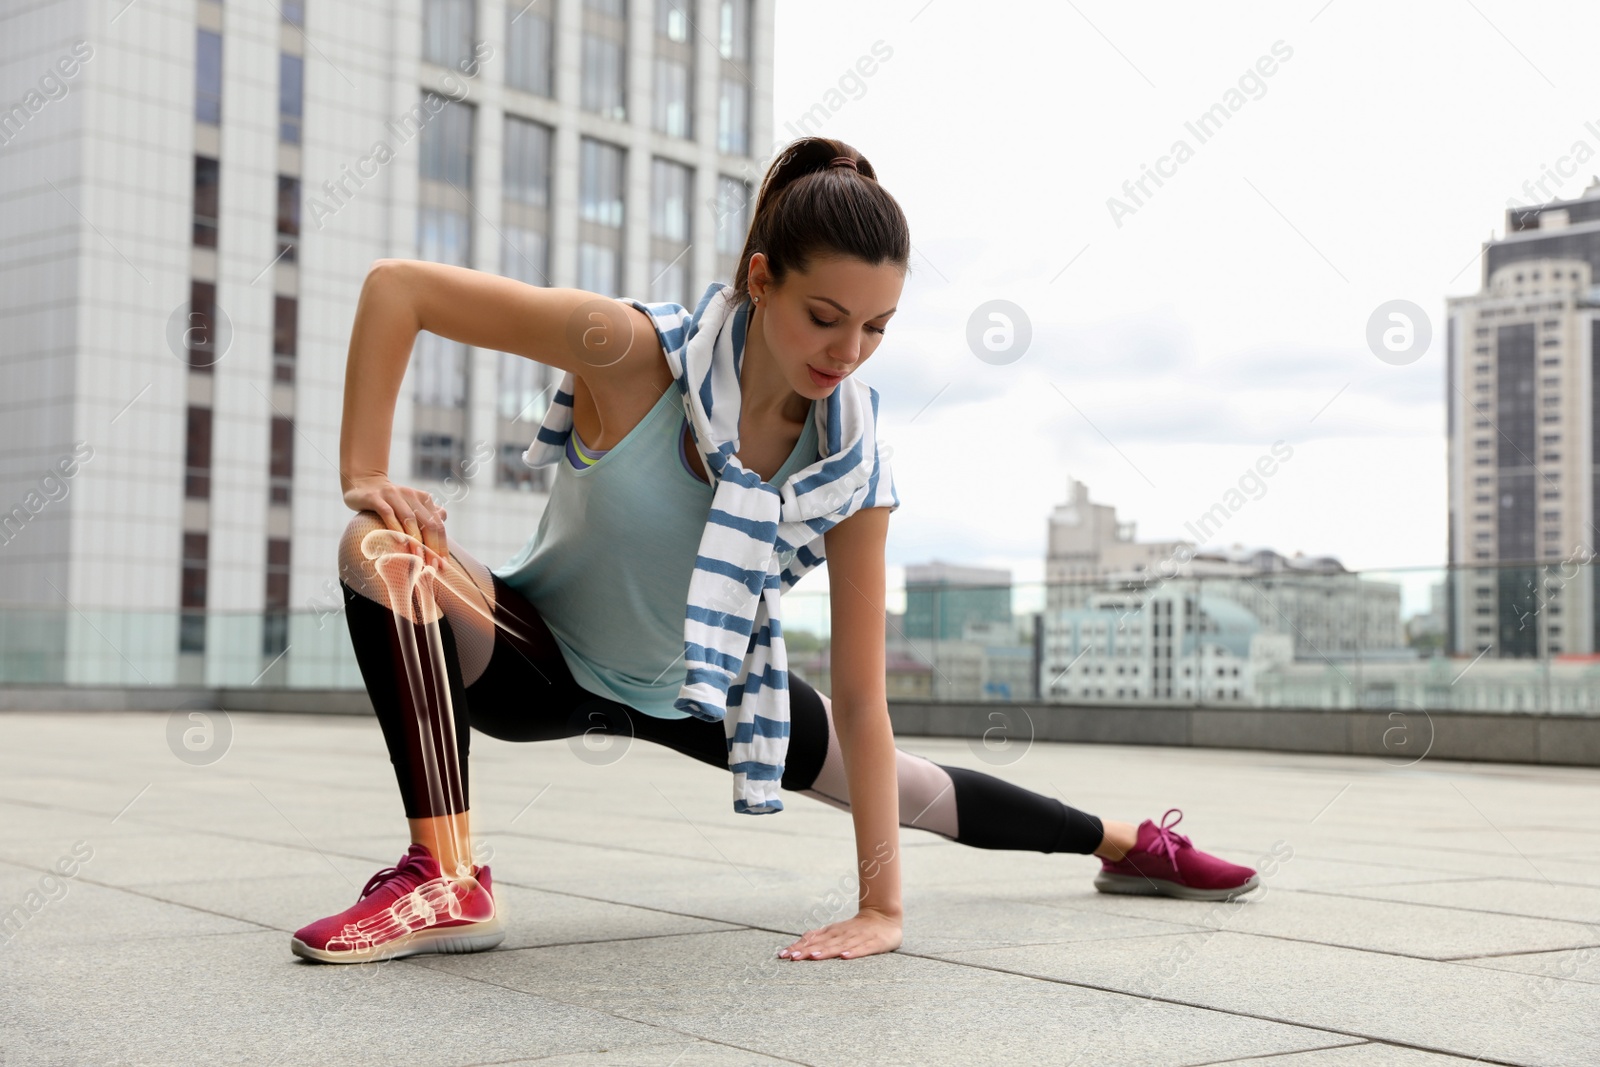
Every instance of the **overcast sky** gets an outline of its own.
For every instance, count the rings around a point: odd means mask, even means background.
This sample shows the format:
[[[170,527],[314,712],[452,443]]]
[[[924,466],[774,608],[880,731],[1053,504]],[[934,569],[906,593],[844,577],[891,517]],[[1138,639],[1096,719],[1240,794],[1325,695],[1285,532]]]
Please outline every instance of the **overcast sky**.
[[[1547,191],[1563,199],[1579,196],[1600,168],[1600,76],[1592,57],[1600,13],[1576,2],[1541,5],[1536,18],[1508,0],[1120,5],[1103,0],[973,5],[947,0],[777,0],[775,136],[819,102],[830,115],[811,130],[849,142],[872,162],[909,217],[915,253],[900,310],[861,377],[880,390],[901,505],[890,528],[890,566],[936,559],[1010,568],[1017,582],[1042,579],[1047,517],[1076,477],[1146,540],[1178,538],[1280,440],[1293,452],[1209,541],[1336,556],[1351,570],[1436,566],[1446,562],[1444,299],[1478,291],[1482,241],[1503,231],[1506,202],[1569,157]],[[1396,298],[1419,304],[1434,326],[1430,348],[1402,366],[1378,360],[1365,341],[1373,310]],[[967,343],[968,320],[982,303],[1010,300],[1032,323],[1030,347],[1010,363],[980,360]],[[1237,108],[1203,140],[1187,127],[1215,104]],[[1123,190],[1166,156],[1160,186],[1147,177],[1138,203]],[[851,75],[862,56],[874,57],[874,74]]]

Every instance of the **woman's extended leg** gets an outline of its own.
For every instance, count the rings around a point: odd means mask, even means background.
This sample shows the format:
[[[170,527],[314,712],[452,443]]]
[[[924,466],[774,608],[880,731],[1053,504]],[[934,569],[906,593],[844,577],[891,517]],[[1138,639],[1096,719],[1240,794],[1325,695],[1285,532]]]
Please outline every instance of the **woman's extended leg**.
[[[897,748],[898,802],[901,826],[926,830],[977,848],[1094,854],[1104,860],[1094,883],[1101,892],[1158,894],[1203,899],[1227,899],[1252,889],[1259,883],[1255,871],[1201,852],[1168,825],[1146,820],[1138,826],[1103,819],[983,772],[937,763]],[[847,776],[829,699],[789,672],[791,734],[782,785],[841,809],[849,809]],[[631,721],[636,735],[668,746],[714,766],[727,767],[723,724],[693,719],[655,719],[636,715]]]
[[[1101,819],[1048,796],[1031,791],[988,774],[963,767],[942,765],[898,748],[897,755],[901,825],[930,831],[957,842],[979,848],[1091,854],[1100,849],[1107,836],[1107,825]],[[832,719],[831,700],[790,673],[791,708],[800,707],[807,721],[792,721],[791,732],[827,732],[827,753],[805,794],[842,809],[849,809],[847,779],[841,747]],[[1133,826],[1110,824],[1128,830],[1131,846]]]
[[[1128,823],[1108,823],[1047,796],[1038,794],[978,771],[941,765],[898,749],[897,766],[901,826],[926,830],[973,847],[1101,854],[1120,859],[1119,843],[1132,848],[1136,829]],[[845,810],[849,808],[847,783],[842,752],[832,720],[831,702],[792,671],[789,675],[790,707],[790,739],[781,786]],[[606,721],[609,732],[627,731],[712,765],[727,768],[727,754],[724,725],[697,719],[663,719],[634,714],[627,723]],[[620,707],[612,704],[611,719]]]

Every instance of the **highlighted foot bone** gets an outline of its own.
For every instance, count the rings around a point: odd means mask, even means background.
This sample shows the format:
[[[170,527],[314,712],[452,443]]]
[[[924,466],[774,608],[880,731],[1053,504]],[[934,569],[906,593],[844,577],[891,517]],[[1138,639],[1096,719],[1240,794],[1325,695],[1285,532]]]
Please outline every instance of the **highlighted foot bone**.
[[[460,879],[438,878],[424,883],[398,899],[387,909],[355,923],[346,924],[340,934],[329,940],[325,948],[330,952],[360,952],[385,944],[403,935],[450,920],[483,921],[493,918],[495,911],[494,901],[475,879],[469,876]]]

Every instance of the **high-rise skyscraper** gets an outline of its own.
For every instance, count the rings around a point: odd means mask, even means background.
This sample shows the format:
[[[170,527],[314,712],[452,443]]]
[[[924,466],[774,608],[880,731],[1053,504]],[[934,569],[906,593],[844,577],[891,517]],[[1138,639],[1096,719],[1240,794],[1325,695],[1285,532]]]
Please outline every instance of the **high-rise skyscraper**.
[[[337,469],[349,327],[367,269],[379,257],[422,258],[607,294],[693,304],[710,280],[731,280],[749,221],[760,162],[753,147],[770,145],[773,0],[436,0],[377,6],[306,0],[116,6],[50,0],[0,12],[0,344],[0,680],[135,685],[353,684],[335,569],[336,539],[348,520]],[[446,501],[450,533],[491,566],[511,557],[534,531],[544,503],[543,480],[520,459],[545,411],[555,374],[541,363],[421,334],[395,407],[389,476]]]
[[[1446,381],[1449,488],[1449,561],[1454,567],[1447,589],[1448,648],[1452,653],[1507,658],[1594,652],[1596,634],[1594,568],[1584,567],[1597,545],[1596,418],[1600,398],[1600,183],[1599,179],[1574,200],[1508,209],[1505,237],[1485,244],[1481,291],[1448,300]]]

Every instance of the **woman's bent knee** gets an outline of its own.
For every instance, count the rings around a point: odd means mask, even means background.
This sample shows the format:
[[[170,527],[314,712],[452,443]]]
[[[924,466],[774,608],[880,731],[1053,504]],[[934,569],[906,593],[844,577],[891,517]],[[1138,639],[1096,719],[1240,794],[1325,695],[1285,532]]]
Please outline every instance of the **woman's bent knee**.
[[[414,541],[410,534],[389,529],[378,512],[367,509],[358,512],[350,519],[340,539],[338,550],[338,572],[341,581],[356,593],[410,616],[411,585],[415,582],[415,560],[404,546],[406,541]]]

